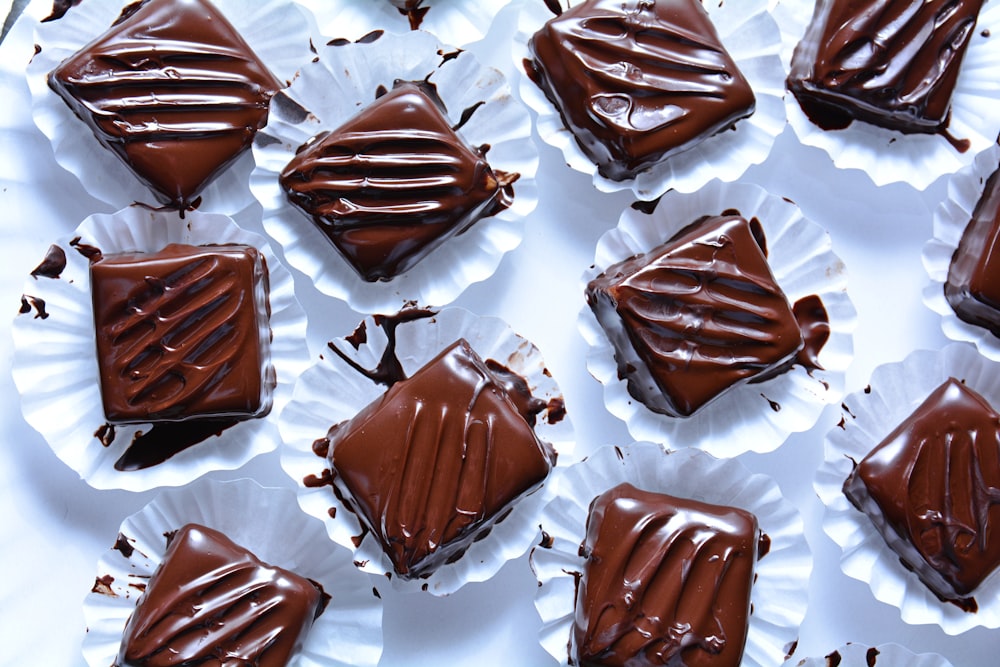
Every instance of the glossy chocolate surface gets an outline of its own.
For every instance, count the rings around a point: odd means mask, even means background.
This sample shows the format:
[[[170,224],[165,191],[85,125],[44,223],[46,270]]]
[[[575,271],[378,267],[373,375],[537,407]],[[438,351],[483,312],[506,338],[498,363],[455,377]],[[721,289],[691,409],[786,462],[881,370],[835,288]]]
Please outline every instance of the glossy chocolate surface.
[[[504,386],[465,341],[460,339],[407,379],[396,382],[383,395],[350,420],[331,429],[328,438],[334,480],[364,524],[378,540],[398,575],[408,579],[431,575],[438,567],[461,556],[471,543],[503,516],[520,498],[543,484],[556,457],[548,444],[540,442]]]
[[[269,336],[267,313],[267,269],[258,250],[248,246],[194,246],[172,244],[155,253],[130,253],[106,255],[91,263],[90,268],[101,392],[106,418],[113,423],[229,417],[246,418],[267,413],[273,384],[268,354]]]
[[[841,129],[856,119],[908,133],[938,133],[946,127],[955,83],[983,0],[929,0],[922,2],[907,0],[818,0],[810,27],[794,52],[788,86],[809,118],[823,129]]]
[[[856,507],[868,515],[887,543],[936,595],[972,611],[976,602],[967,598],[1000,563],[1000,475],[1000,415],[979,395],[952,377],[932,392],[922,404],[859,463],[844,484],[844,492]]]
[[[49,85],[90,128],[101,143],[117,155],[163,202],[186,208],[210,181],[249,147],[256,131],[266,123],[270,97],[283,86],[258,59],[234,28],[207,0],[151,0],[59,65],[49,76]]]
[[[757,557],[758,529],[756,517],[747,511],[639,490],[626,482],[600,495],[591,505],[582,552],[587,561],[577,590],[572,647],[578,665],[582,667],[638,666],[739,667],[746,641],[751,589]]]
[[[188,667],[216,665],[239,665],[249,667],[284,667],[298,651],[315,618],[322,611],[323,595],[316,585],[293,572],[268,565],[218,531],[194,524],[188,524],[176,532],[171,539],[163,561],[154,574],[127,624],[116,667]]]
[[[466,145],[450,124],[431,84],[406,82],[395,86],[337,129],[302,147],[282,173],[279,180],[291,203],[306,213],[365,281],[388,280],[408,270],[438,246],[482,218],[496,214],[512,202],[514,176],[493,171],[481,152]]]
[[[709,17],[699,0],[589,0],[576,4],[549,22],[529,40],[530,58],[525,64],[528,74],[552,102],[584,152],[596,163],[602,176],[617,180],[632,178],[642,170],[692,146],[752,114],[756,102],[751,88],[722,44]]]
[[[803,347],[803,337],[792,307],[772,275],[760,242],[762,230],[736,214],[703,218],[682,230],[676,237],[646,253],[612,265],[587,285],[586,294],[589,304],[614,347],[620,377],[627,380],[630,394],[656,412],[674,416],[690,416],[732,386],[767,373],[777,372],[789,366]]]
[[[959,318],[969,323],[989,329],[995,336],[1000,336],[1000,170],[993,173],[987,180],[982,194],[952,258],[944,288],[945,297]]]

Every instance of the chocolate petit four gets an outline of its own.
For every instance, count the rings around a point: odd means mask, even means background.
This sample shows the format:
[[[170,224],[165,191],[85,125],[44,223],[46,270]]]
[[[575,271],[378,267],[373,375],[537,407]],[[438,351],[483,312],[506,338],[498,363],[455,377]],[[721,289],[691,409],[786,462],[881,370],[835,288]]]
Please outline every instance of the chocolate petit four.
[[[190,205],[202,189],[250,145],[256,131],[266,123],[271,96],[283,86],[265,67],[225,17],[208,0],[150,0],[137,5],[106,32],[66,60],[48,75],[49,85],[91,129],[99,141],[121,159],[163,202],[184,208]]]
[[[756,220],[750,222],[738,215],[707,216],[682,229],[674,238],[646,253],[615,263],[586,285],[587,301],[614,348],[620,378],[627,380],[629,393],[655,412],[673,416],[690,416],[728,389],[744,381],[776,373],[790,365],[805,344],[793,308],[775,280],[763,250],[763,232]]]
[[[923,2],[908,0],[820,0],[804,37],[795,49],[787,85],[808,117],[824,130],[845,128],[855,119],[907,133],[939,133],[948,124],[952,94],[983,0],[927,0]]]
[[[993,528],[1000,524],[1000,417],[985,399],[952,377],[933,391],[925,401],[857,464],[842,488],[848,499],[869,518],[896,554],[939,597],[972,611],[976,604],[967,597],[1000,565],[1000,531]]]
[[[994,172],[986,182],[981,196],[952,258],[944,288],[945,297],[959,318],[969,323],[986,328],[996,336],[1000,336],[1000,170]]]
[[[601,176],[622,181],[678,152],[683,151],[754,113],[755,98],[750,86],[722,44],[701,0],[589,0],[576,4],[548,22],[529,41],[530,59],[525,61],[526,72],[552,102],[584,152],[597,165]]]
[[[218,531],[195,524],[188,524],[172,535],[164,559],[151,578],[126,626],[116,667],[150,667],[168,665],[250,665],[256,667],[284,667],[300,649],[306,635],[325,606],[325,594],[310,580],[284,569],[268,565]]]
[[[571,650],[580,667],[640,665],[684,665],[690,667],[740,666],[747,635],[750,600],[759,536],[756,516],[738,508],[714,505],[640,490],[625,482],[596,498],[591,504],[585,541],[580,551],[587,561],[577,589]]]
[[[90,274],[101,394],[106,418],[112,423],[139,423],[162,420],[177,421],[208,417],[247,418],[266,414],[270,408],[273,380],[269,362],[268,279],[264,259],[255,248],[241,245],[197,246],[170,244],[158,252],[113,254],[95,258],[90,264]]]
[[[520,408],[523,402],[513,400],[516,389],[489,367],[461,338],[408,378],[393,383],[386,393],[348,421],[333,427],[328,434],[330,463],[337,488],[388,556],[397,575],[407,580],[431,575],[437,568],[460,557],[473,541],[485,535],[524,496],[539,487],[548,475],[556,457],[550,446],[540,441]]]
[[[290,202],[307,214],[365,281],[389,280],[406,271],[452,236],[462,232],[481,218],[491,216],[508,207],[513,197],[512,176],[493,171],[480,150],[467,146],[446,117],[444,107],[431,83],[400,82],[340,127],[302,146],[280,175],[280,183]]]

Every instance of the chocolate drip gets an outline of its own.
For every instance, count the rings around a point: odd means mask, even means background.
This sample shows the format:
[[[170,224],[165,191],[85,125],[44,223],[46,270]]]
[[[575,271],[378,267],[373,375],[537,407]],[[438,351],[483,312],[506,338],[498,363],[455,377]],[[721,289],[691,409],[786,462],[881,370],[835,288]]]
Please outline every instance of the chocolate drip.
[[[36,279],[40,276],[57,280],[65,269],[67,261],[65,251],[58,245],[52,244],[47,251],[45,256],[40,264],[31,271],[30,275]]]
[[[327,344],[328,348],[353,369],[373,382],[390,387],[407,377],[396,354],[396,329],[401,324],[417,320],[436,317],[437,311],[417,308],[407,308],[394,315],[376,315],[374,318],[376,325],[382,329],[387,340],[386,346],[378,365],[373,369],[364,369],[331,342]],[[346,340],[356,349],[368,339],[364,323]]]
[[[829,339],[831,331],[828,314],[820,297],[816,295],[810,295],[797,301],[793,306],[793,313],[801,331],[804,343],[802,348],[796,356],[795,362],[807,370],[824,370],[818,360],[819,354]]]
[[[29,314],[34,308],[35,312],[34,319],[40,319],[44,320],[48,318],[49,314],[46,309],[46,302],[41,298],[26,294],[22,294],[20,300],[19,314]]]
[[[212,437],[221,435],[223,431],[239,423],[239,419],[199,419],[183,422],[161,422],[153,424],[147,432],[137,431],[127,449],[115,463],[114,468],[120,471],[132,471],[144,469],[162,463],[177,454]]]

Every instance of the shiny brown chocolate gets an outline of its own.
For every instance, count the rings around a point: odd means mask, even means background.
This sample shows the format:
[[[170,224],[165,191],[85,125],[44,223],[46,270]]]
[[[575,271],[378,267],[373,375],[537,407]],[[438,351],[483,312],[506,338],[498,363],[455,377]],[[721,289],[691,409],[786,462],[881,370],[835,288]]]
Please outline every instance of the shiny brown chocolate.
[[[587,285],[585,297],[614,347],[620,377],[627,380],[629,393],[655,412],[675,416],[691,415],[733,386],[764,374],[777,372],[791,364],[803,346],[803,337],[791,305],[774,278],[759,241],[763,231],[738,215],[706,217],[687,227],[667,243],[611,266]]]
[[[323,595],[316,585],[298,574],[262,563],[257,557],[216,530],[189,523],[174,534],[162,562],[149,582],[126,626],[116,667],[188,667],[216,665],[239,665],[249,667],[284,667],[299,650],[315,618],[322,611]]]
[[[248,246],[195,246],[172,244],[155,253],[129,253],[106,255],[91,263],[90,270],[101,392],[106,418],[113,423],[229,417],[246,418],[264,414],[269,410],[273,380],[270,376],[266,265],[256,249]]]
[[[987,180],[982,194],[952,258],[944,288],[946,298],[958,317],[964,321],[990,330],[995,336],[1000,336],[1000,169]]]
[[[387,392],[346,423],[335,426],[328,435],[333,478],[364,524],[378,540],[399,576],[408,579],[431,575],[440,566],[461,556],[472,542],[491,528],[520,498],[543,484],[556,458],[550,446],[541,442],[509,396],[503,382],[495,377],[466,341],[460,339],[407,379],[394,383]]]
[[[337,129],[303,147],[282,172],[279,180],[290,202],[307,214],[363,279],[369,281],[388,280],[408,270],[437,247],[481,218],[493,215],[508,206],[513,198],[512,176],[494,172],[481,153],[467,146],[451,127],[433,87],[425,83],[400,83]]]
[[[932,392],[917,409],[856,465],[844,485],[844,492],[856,507],[868,515],[887,543],[936,595],[971,611],[976,603],[967,598],[1000,563],[1000,474],[1000,417],[982,397],[952,377]]]
[[[739,508],[720,506],[640,490],[624,482],[592,501],[582,552],[587,562],[577,590],[571,647],[579,667],[646,666],[739,667],[744,650],[758,542],[757,517]]]
[[[700,0],[589,0],[577,4],[549,22],[529,40],[530,58],[525,63],[528,74],[552,102],[584,152],[595,162],[601,175],[618,181],[631,178],[646,168],[691,147],[753,113],[756,104],[752,89],[722,44]]]
[[[984,0],[929,0],[922,2],[907,0],[818,0],[811,23],[803,39],[795,49],[787,85],[808,117],[822,129],[839,129],[847,126],[855,119],[907,133],[939,133],[948,123],[952,95],[962,61]]]
[[[186,208],[206,185],[249,147],[256,131],[266,123],[270,97],[283,85],[268,71],[228,21],[206,0],[151,0],[59,65],[49,76],[49,86],[59,94],[76,115],[90,127],[101,144],[114,152],[161,201]]]

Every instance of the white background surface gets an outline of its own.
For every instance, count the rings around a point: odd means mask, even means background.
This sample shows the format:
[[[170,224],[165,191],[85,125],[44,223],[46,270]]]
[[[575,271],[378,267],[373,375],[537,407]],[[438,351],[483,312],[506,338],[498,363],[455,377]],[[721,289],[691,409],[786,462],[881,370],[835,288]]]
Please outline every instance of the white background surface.
[[[10,321],[16,316],[25,279],[51,242],[70,232],[89,213],[106,210],[82,191],[76,180],[55,164],[49,144],[33,126],[23,68],[31,54],[31,35],[19,25],[0,48],[0,343],[0,527],[0,664],[83,667],[80,645],[85,630],[80,605],[93,583],[97,560],[113,543],[121,520],[143,506],[156,494],[95,491],[57,460],[42,438],[23,421],[9,371],[11,360]],[[932,210],[945,195],[945,178],[938,179],[922,194],[903,184],[877,188],[860,172],[837,171],[823,151],[802,147],[787,127],[765,164],[752,168],[744,179],[797,202],[806,214],[828,229],[849,273],[849,290],[859,314],[853,366],[848,371],[847,392],[861,390],[876,364],[902,359],[911,350],[945,345],[937,316],[921,304],[921,290],[927,281],[920,259],[921,247],[931,235]],[[597,237],[616,224],[620,211],[632,201],[629,193],[597,194],[587,176],[569,170],[555,150],[540,143],[539,207],[529,218],[522,246],[507,255],[491,280],[470,287],[456,303],[482,314],[500,316],[539,347],[565,395],[582,451],[629,441],[625,426],[604,410],[601,388],[585,371],[585,346],[575,327],[582,302],[580,276],[592,260]],[[793,436],[773,454],[740,457],[747,468],[772,475],[802,512],[815,558],[809,609],[794,659],[822,655],[849,641],[872,645],[894,641],[916,652],[939,651],[955,665],[973,667],[995,664],[996,633],[978,628],[954,638],[931,626],[913,627],[902,623],[897,609],[875,602],[867,585],[845,577],[839,570],[839,550],[823,533],[820,524],[821,507],[812,490],[813,474],[822,457],[822,438],[840,419],[840,409],[830,406],[812,431]],[[491,582],[469,585],[448,598],[393,593],[390,586],[380,586],[385,604],[383,665],[551,665],[537,641],[537,618],[532,603],[536,586],[525,557],[507,564]],[[318,293],[301,274],[295,274],[299,297],[310,316],[308,341],[315,354],[329,338],[349,333],[362,316]],[[502,14],[479,56],[514,76],[505,41],[513,32],[513,16]],[[219,480],[250,476],[266,484],[290,486],[274,453],[259,457],[238,471],[215,475]]]

